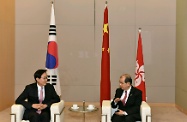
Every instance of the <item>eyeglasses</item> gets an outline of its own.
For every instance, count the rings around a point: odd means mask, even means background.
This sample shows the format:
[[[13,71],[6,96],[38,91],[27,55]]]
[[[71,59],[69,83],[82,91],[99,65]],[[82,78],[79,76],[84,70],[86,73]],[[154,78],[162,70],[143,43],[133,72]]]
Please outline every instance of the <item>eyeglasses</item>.
[[[49,78],[47,77],[41,77],[42,79],[47,80]]]

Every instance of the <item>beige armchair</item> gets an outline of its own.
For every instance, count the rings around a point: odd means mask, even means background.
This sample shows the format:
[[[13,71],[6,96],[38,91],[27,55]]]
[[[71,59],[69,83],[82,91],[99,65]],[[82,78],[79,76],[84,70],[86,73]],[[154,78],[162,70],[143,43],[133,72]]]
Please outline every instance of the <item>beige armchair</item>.
[[[114,113],[116,110],[116,109],[111,108],[111,101],[109,100],[103,100],[102,105],[102,113],[101,122],[111,122],[111,117]],[[144,101],[143,100],[140,108],[140,109],[142,121],[140,122],[151,122],[151,109],[149,105]]]
[[[50,109],[51,111],[51,122],[65,122],[63,121],[64,115],[64,107],[65,109],[64,105],[64,101],[62,99],[60,102],[52,104]],[[30,122],[27,120],[28,121],[22,120],[22,119],[25,108],[21,105],[19,104],[13,104],[11,107],[11,122]]]

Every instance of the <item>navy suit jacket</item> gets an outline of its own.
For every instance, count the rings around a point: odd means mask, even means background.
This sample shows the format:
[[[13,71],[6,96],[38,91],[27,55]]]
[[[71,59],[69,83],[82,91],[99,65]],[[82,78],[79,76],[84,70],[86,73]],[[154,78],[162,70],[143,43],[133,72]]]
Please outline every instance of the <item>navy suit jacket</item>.
[[[111,103],[112,108],[114,108],[118,107],[118,109],[120,109],[124,111],[127,111],[125,112],[129,115],[137,116],[135,117],[141,119],[140,114],[140,107],[142,100],[142,91],[141,91],[138,89],[132,86],[131,85],[131,90],[130,92],[127,100],[125,105],[125,107],[121,101],[120,101],[116,104],[114,103],[114,99],[117,98],[121,98],[122,95],[124,90],[123,90],[120,88],[116,89],[115,97],[114,98],[112,102]]]
[[[29,112],[33,111],[37,111],[37,109],[32,108],[32,104],[37,104],[39,103],[38,90],[37,83],[33,83],[31,84],[26,86],[24,90],[16,100],[16,104],[22,104],[26,109],[23,116],[23,119],[27,119],[27,117],[29,113]],[[47,83],[45,86],[45,97],[42,103],[45,104],[47,104],[47,108],[41,111],[45,111],[49,113],[50,116],[50,107],[52,104],[60,101],[60,99],[56,92],[52,84]],[[28,99],[27,100],[27,101],[24,100]]]

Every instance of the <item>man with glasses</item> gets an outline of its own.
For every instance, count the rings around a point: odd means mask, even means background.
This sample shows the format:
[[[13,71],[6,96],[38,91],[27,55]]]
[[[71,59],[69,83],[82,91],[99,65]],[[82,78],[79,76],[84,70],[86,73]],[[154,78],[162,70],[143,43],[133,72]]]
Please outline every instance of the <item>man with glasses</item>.
[[[25,108],[26,109],[23,116],[23,120],[28,120],[31,122],[50,122],[50,107],[52,104],[60,101],[60,99],[56,92],[52,84],[47,83],[47,74],[45,69],[38,69],[34,74],[34,78],[36,82],[31,84],[27,85],[24,90],[16,100],[16,104],[22,104]]]
[[[140,113],[140,107],[142,100],[142,92],[138,89],[132,86],[132,80],[130,75],[128,74],[124,74],[120,76],[119,82],[120,88],[117,88],[116,91],[115,96],[112,102],[111,103],[112,108],[117,108],[118,106],[118,110],[113,114],[112,118],[112,122],[132,122],[139,121],[141,120]]]

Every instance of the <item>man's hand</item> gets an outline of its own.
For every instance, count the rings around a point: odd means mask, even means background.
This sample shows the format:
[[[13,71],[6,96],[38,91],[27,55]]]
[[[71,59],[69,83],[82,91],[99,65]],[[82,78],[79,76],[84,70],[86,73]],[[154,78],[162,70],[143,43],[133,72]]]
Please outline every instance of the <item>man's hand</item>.
[[[41,110],[45,109],[47,106],[47,104],[32,104],[32,107],[36,109]]]
[[[46,107],[47,109],[47,104],[41,104],[40,109],[41,110],[45,109]]]
[[[32,104],[32,108],[39,109],[41,105],[42,104]]]
[[[118,110],[118,111],[114,113],[120,116],[123,116],[124,115],[124,111],[123,111],[119,109]]]
[[[119,99],[121,98],[115,98],[114,102],[116,102],[116,103],[122,100]]]

